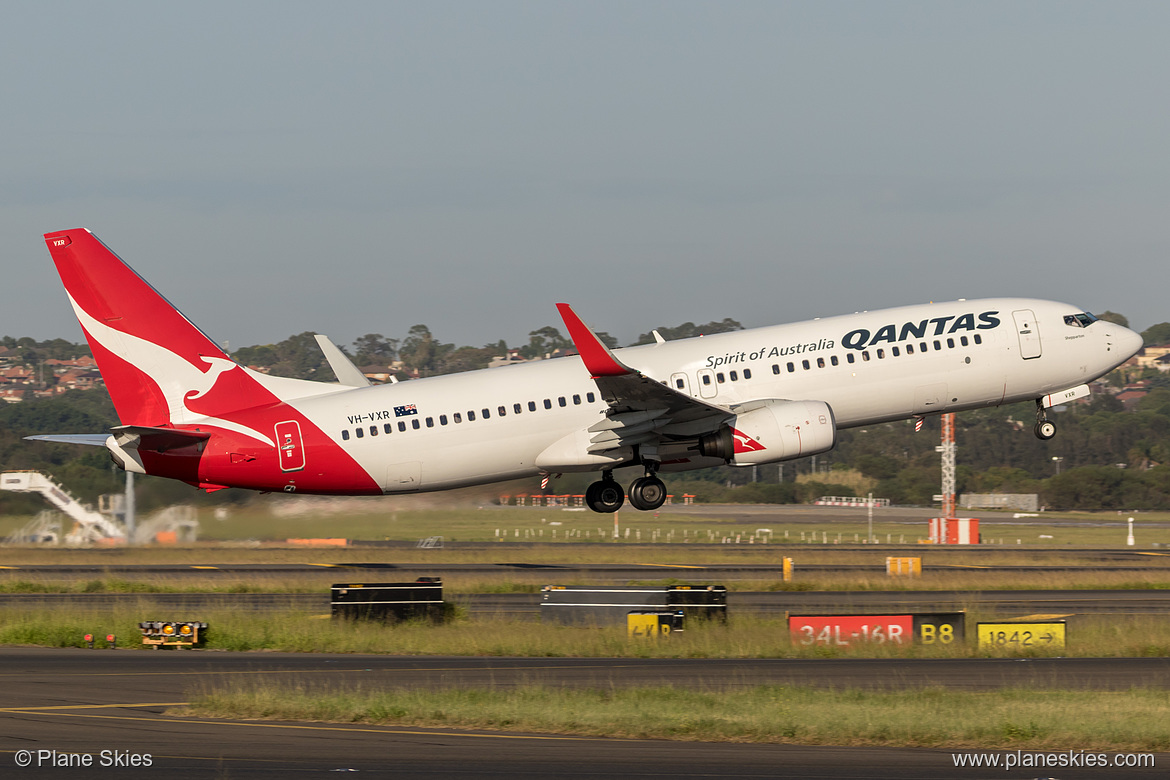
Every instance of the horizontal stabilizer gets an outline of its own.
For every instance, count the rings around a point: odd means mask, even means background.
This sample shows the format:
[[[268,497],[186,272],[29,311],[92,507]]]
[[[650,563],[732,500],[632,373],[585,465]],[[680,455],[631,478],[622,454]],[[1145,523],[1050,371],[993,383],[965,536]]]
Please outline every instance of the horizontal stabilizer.
[[[210,438],[210,432],[204,432],[167,428],[129,425],[116,427],[111,429],[117,444],[124,448],[128,447],[140,450],[163,452],[197,444]]]
[[[61,443],[78,444],[90,446],[100,446],[104,447],[110,435],[105,433],[99,434],[55,434],[26,436],[24,440],[43,441]]]

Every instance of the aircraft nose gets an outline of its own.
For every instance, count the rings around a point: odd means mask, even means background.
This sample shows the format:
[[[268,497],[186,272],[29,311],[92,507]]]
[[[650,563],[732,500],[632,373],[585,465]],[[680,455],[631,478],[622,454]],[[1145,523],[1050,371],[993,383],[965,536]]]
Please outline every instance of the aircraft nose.
[[[1122,347],[1129,355],[1129,357],[1134,357],[1138,350],[1143,347],[1142,334],[1127,329],[1122,335]]]
[[[1118,349],[1121,353],[1131,357],[1141,350],[1144,344],[1142,337],[1140,334],[1126,328],[1119,328],[1119,333],[1115,336]]]

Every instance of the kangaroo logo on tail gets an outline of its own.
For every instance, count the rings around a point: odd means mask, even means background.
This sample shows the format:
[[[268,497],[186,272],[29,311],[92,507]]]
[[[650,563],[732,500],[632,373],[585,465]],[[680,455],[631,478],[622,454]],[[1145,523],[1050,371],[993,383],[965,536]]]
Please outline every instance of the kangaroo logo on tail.
[[[274,447],[273,438],[225,417],[234,411],[277,403],[281,400],[265,389],[89,231],[81,229],[45,235],[46,240],[74,310],[92,348],[122,423],[153,426],[201,423],[235,431]]]

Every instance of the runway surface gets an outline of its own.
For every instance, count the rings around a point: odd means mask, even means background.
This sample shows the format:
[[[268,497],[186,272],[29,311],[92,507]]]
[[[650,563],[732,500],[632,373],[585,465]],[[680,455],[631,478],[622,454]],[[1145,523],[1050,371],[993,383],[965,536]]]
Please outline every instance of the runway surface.
[[[415,658],[268,653],[155,652],[22,648],[0,648],[0,762],[5,777],[164,776],[177,779],[224,777],[299,777],[359,771],[364,776],[404,778],[707,778],[1003,778],[1004,770],[954,768],[950,750],[891,749],[700,743],[605,739],[342,724],[253,722],[174,718],[162,714],[202,685],[218,685],[245,678],[311,680],[323,684],[359,683],[368,688],[417,685],[502,686],[536,682],[566,685],[622,684],[751,685],[764,682],[843,686],[861,685],[903,687],[943,684],[978,690],[1007,685],[1069,686],[1115,690],[1137,685],[1170,686],[1170,659],[892,660],[756,660]],[[150,768],[83,769],[47,766],[16,769],[18,751],[89,754],[97,767],[104,750],[150,757]],[[1163,777],[1170,754],[1158,754],[1155,769],[1073,769],[1015,772],[1016,777],[1105,778]]]
[[[780,580],[783,570],[781,557],[796,556],[797,572],[836,573],[885,573],[886,556],[924,556],[922,545],[853,545],[772,545],[767,546],[768,555],[777,563],[761,563],[756,556],[741,563],[695,564],[649,563],[536,563],[529,562],[455,563],[443,561],[400,563],[376,561],[363,562],[148,564],[129,564],[119,561],[121,550],[109,551],[108,560],[78,564],[27,565],[16,563],[0,564],[0,576],[12,579],[82,579],[100,577],[159,577],[179,583],[186,579],[245,574],[249,577],[343,579],[352,577],[410,579],[420,576],[474,575],[476,579],[514,580],[519,576],[547,576],[550,582],[569,577],[588,577],[592,582],[621,584],[633,580],[676,578],[698,578],[705,581]],[[991,556],[1017,555],[1023,551],[995,546],[934,546],[921,566],[924,572],[1043,573],[1066,572],[1170,572],[1170,551],[1156,550],[1043,548],[1026,550],[1027,563],[979,562]],[[730,552],[760,553],[762,546],[694,545],[677,546],[690,557],[705,551],[726,555]],[[869,563],[810,563],[799,560],[804,551],[825,555],[869,554]],[[446,551],[487,550],[502,557],[532,545],[510,542],[505,545],[448,544]],[[585,557],[593,551],[610,552],[612,545],[584,544],[572,546]],[[666,545],[644,547],[647,556],[661,557]],[[413,546],[395,542],[393,546],[405,549]]]

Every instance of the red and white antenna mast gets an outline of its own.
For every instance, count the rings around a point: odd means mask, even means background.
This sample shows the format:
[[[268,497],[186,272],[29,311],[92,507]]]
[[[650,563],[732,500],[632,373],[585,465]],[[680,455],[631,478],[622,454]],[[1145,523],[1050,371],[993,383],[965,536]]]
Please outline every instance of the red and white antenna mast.
[[[936,449],[941,455],[942,487],[942,517],[947,519],[956,518],[956,453],[955,430],[955,413],[946,413],[941,416],[942,425],[941,446]]]

